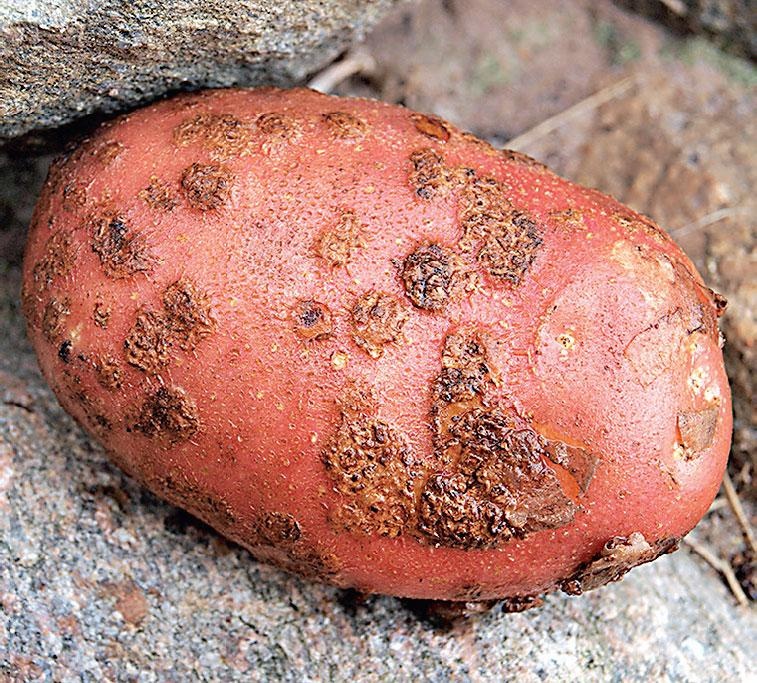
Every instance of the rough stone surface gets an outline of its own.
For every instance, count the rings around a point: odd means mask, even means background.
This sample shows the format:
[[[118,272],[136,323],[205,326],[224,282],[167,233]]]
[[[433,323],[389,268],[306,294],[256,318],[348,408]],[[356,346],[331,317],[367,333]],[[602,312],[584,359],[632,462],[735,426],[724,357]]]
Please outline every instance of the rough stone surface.
[[[713,36],[724,48],[753,58],[757,57],[757,13],[751,0],[618,0],[619,3],[652,17],[679,31],[683,30]]]
[[[35,129],[54,127],[94,112],[115,112],[132,107],[178,89],[262,84],[291,85],[333,59],[398,0],[197,0],[119,2],[115,0],[27,0],[23,2],[0,0],[0,142]]]
[[[685,549],[632,571],[623,581],[575,598],[553,594],[540,609],[508,616],[498,607],[444,632],[421,619],[401,601],[380,597],[357,602],[352,595],[297,579],[260,564],[187,515],[157,500],[122,474],[59,407],[40,376],[24,333],[19,308],[19,266],[25,230],[49,158],[0,157],[0,680],[77,680],[490,681],[739,681],[756,679],[757,620],[751,608],[738,608],[717,573]],[[706,277],[731,299],[732,318],[726,318],[728,372],[733,381],[741,432],[730,473],[744,495],[754,468],[746,454],[757,452],[749,410],[754,363],[753,232],[755,169],[753,107],[743,67],[696,43],[672,41],[654,25],[599,1],[543,0],[538,18],[527,0],[513,0],[504,15],[501,0],[426,0],[390,19],[367,43],[379,63],[375,77],[350,79],[340,90],[404,101],[445,115],[500,142],[563,110],[607,83],[643,72],[638,85],[613,102],[571,119],[524,149],[566,174],[612,192],[670,226]],[[692,534],[726,560],[743,545],[726,505],[711,512]],[[485,54],[504,61],[508,53],[518,68],[505,80],[465,79],[471,64]],[[465,36],[444,51],[419,49],[433,29]],[[521,26],[518,48],[509,53],[502,32],[489,29],[495,19],[509,30]],[[565,24],[591,27],[592,40],[575,41]],[[547,52],[540,60],[529,61],[537,49]]]

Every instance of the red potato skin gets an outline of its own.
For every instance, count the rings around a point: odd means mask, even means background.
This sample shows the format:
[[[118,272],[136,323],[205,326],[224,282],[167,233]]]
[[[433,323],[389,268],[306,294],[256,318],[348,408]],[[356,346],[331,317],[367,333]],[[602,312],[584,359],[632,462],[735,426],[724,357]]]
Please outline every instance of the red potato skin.
[[[304,90],[213,90],[162,102],[110,122],[53,167],[32,222],[24,268],[23,304],[40,367],[63,405],[111,454],[115,462],[153,491],[198,516],[262,559],[328,582],[368,592],[449,601],[508,597],[516,610],[558,586],[575,593],[617,577],[630,567],[668,550],[701,519],[717,492],[729,451],[732,409],[715,322],[723,301],[706,289],[689,260],[655,224],[606,196],[566,181],[524,156],[498,151],[437,119],[375,101],[339,99]],[[440,452],[438,391],[446,340],[460,330],[478,334],[486,353],[485,397],[474,391],[458,412],[477,406],[509,415],[522,431],[590,453],[594,468],[584,494],[568,470],[537,456],[549,482],[558,480],[567,521],[509,537],[469,534],[452,541],[419,530],[420,501],[429,476],[453,477],[456,460]],[[508,203],[506,214],[528,217],[523,258],[504,277],[482,251],[465,208],[465,193],[477,179],[491,179]],[[372,487],[376,471],[407,493],[405,508],[396,508],[392,492],[366,505],[333,458],[352,425],[375,425],[377,419],[396,448],[382,463],[364,462],[360,481]],[[409,255],[435,244],[455,261],[460,286],[443,303],[419,300]],[[385,295],[392,318],[374,336],[360,326],[378,310],[370,292]],[[626,557],[616,549],[638,545],[640,533],[649,550]],[[438,156],[431,184],[418,158]],[[136,343],[139,316],[153,334]],[[594,578],[604,557],[611,567],[602,580]],[[439,510],[426,517],[426,526],[448,518]]]

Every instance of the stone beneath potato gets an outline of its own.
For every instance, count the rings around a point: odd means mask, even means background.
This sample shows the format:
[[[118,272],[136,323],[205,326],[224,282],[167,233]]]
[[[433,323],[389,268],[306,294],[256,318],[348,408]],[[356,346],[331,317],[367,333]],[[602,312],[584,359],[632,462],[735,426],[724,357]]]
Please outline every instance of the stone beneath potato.
[[[557,588],[576,594],[620,578],[628,569],[672,550],[705,512],[717,491],[729,449],[732,416],[716,321],[725,302],[705,287],[688,259],[654,223],[604,195],[562,180],[527,156],[494,148],[438,118],[374,101],[340,99],[305,90],[214,90],[164,101],[107,124],[53,166],[33,220],[25,263],[23,303],[39,364],[63,405],[123,468],[160,496],[192,512],[259,558],[303,575],[366,592],[459,601],[505,598],[514,611],[539,604],[538,595]]]

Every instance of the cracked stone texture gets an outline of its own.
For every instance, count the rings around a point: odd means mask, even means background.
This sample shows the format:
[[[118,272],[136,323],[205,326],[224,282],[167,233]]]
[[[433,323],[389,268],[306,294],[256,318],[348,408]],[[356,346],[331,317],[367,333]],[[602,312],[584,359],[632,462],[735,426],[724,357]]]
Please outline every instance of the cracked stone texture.
[[[163,503],[120,473],[60,408],[42,380],[25,336],[18,304],[19,268],[25,231],[49,158],[9,152],[0,158],[0,680],[80,680],[487,681],[743,681],[756,679],[757,621],[753,608],[738,608],[717,573],[685,549],[631,572],[624,581],[577,598],[551,595],[543,608],[511,616],[495,610],[443,632],[416,617],[400,600],[374,597],[361,605],[337,590],[309,583],[260,564],[186,514]],[[526,151],[550,163],[562,173],[618,195],[670,227],[709,281],[732,300],[726,324],[728,371],[733,383],[739,430],[731,473],[743,493],[748,491],[755,448],[751,392],[754,364],[754,239],[755,131],[752,71],[696,41],[674,41],[656,26],[603,2],[543,0],[537,17],[529,0],[512,0],[506,14],[499,0],[426,0],[389,18],[369,39],[366,47],[379,60],[376,75],[343,83],[341,92],[379,96],[443,114],[500,142],[563,110],[606,84],[632,74],[638,83],[615,100],[581,116],[566,119],[557,130],[532,142]],[[710,513],[691,534],[726,559],[743,543],[726,506]],[[429,33],[464,36],[444,52],[423,48]],[[490,25],[507,26],[506,39]],[[592,40],[575,41],[576,29]]]
[[[48,129],[92,113],[114,112],[128,109],[172,91],[188,88],[262,84],[291,85],[330,61],[370,27],[397,0],[138,0],[130,3],[117,0],[0,0],[0,142],[35,129]]]

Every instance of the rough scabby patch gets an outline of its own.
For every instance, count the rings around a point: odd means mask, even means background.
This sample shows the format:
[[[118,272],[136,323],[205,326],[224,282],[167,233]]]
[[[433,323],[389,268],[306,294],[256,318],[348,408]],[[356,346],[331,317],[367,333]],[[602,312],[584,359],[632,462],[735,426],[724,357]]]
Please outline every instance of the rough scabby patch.
[[[162,386],[148,396],[142,405],[138,419],[133,428],[149,437],[165,437],[172,441],[182,441],[190,438],[197,433],[200,427],[199,414],[195,403],[180,387],[170,387]]]
[[[654,560],[661,555],[675,551],[678,546],[679,538],[665,538],[651,545],[640,532],[634,532],[628,537],[616,536],[609,540],[595,558],[581,566],[574,575],[562,582],[561,589],[570,595],[579,595],[585,592],[619,580],[632,568]]]
[[[353,328],[353,340],[372,357],[378,359],[383,355],[385,346],[391,343],[395,343],[401,338],[402,330],[408,316],[400,303],[391,295],[375,291],[369,291],[360,297],[352,308]]]

